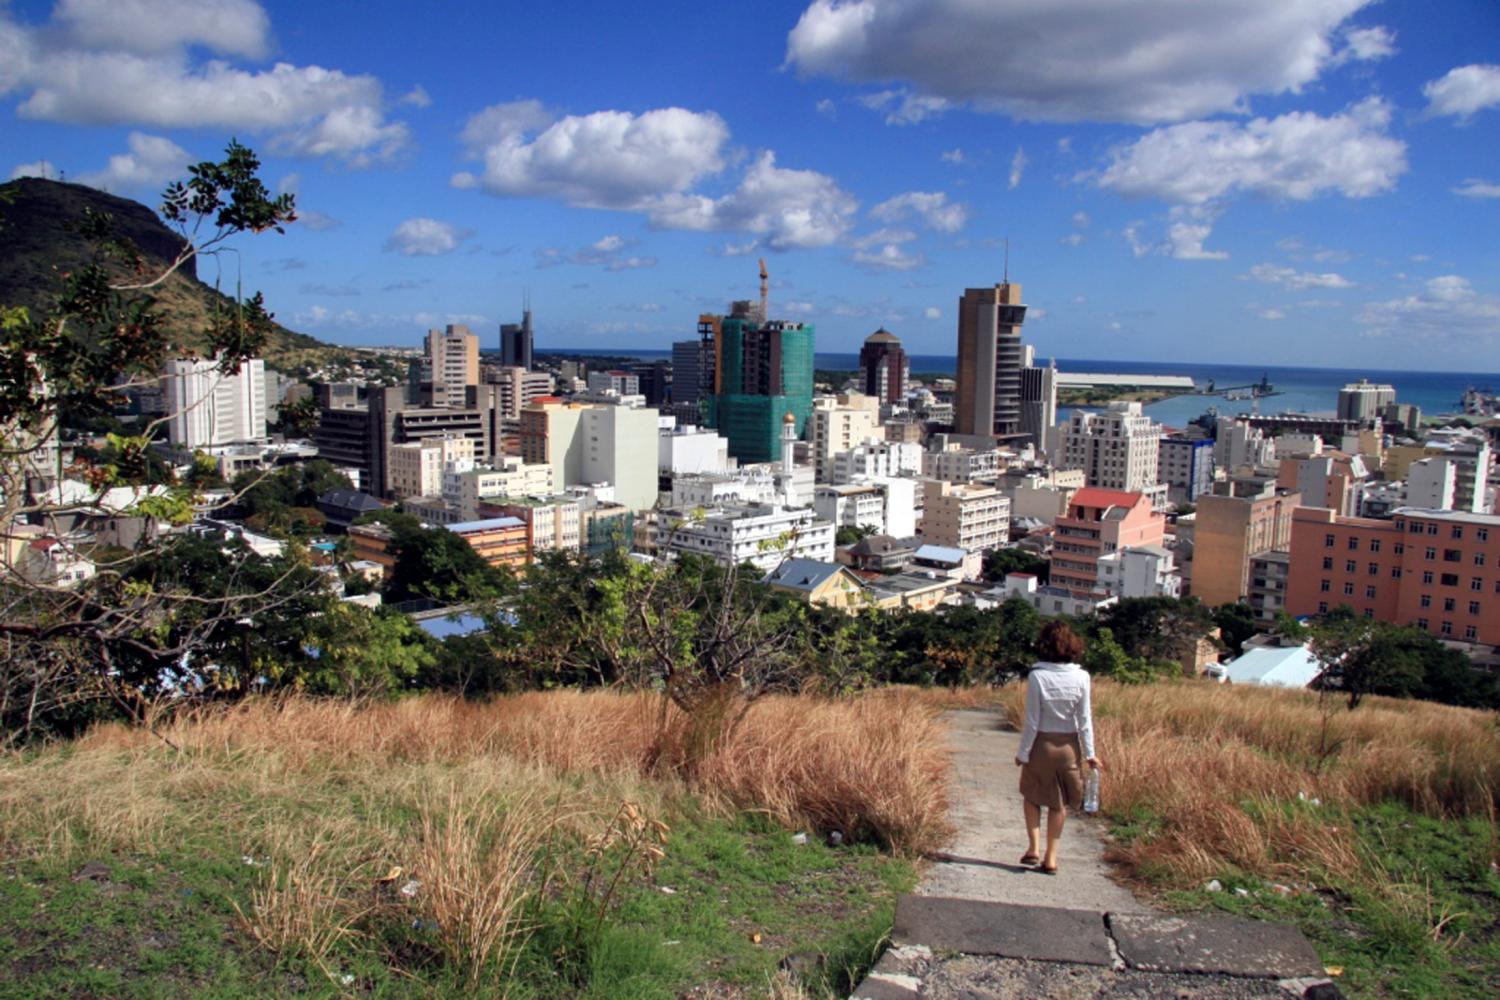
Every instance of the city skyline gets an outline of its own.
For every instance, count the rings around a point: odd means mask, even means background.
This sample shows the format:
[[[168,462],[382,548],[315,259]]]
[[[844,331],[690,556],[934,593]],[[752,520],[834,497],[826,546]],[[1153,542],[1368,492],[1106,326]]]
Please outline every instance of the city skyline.
[[[67,0],[0,5],[0,174],[62,175],[153,204],[164,183],[235,136],[260,152],[273,185],[297,193],[301,218],[283,238],[239,241],[239,255],[201,262],[205,279],[242,272],[288,326],[336,343],[419,345],[426,329],[468,324],[489,349],[531,296],[538,348],[668,347],[692,336],[697,316],[754,295],[757,256],[768,259],[772,317],[817,324],[819,351],[852,353],[882,325],[914,355],[953,355],[961,291],[1003,280],[1008,246],[1010,276],[1027,287],[1027,339],[1042,356],[1459,371],[1500,344],[1500,252],[1493,239],[1500,194],[1500,10],[1479,1],[1437,6],[1343,0],[1222,3],[1200,11],[1153,0],[1121,6],[1121,18],[1076,3],[1014,3],[986,12],[959,2],[788,2],[674,18],[602,5],[579,17],[588,32],[562,32],[548,10],[439,14],[376,2],[362,19],[283,3]]]

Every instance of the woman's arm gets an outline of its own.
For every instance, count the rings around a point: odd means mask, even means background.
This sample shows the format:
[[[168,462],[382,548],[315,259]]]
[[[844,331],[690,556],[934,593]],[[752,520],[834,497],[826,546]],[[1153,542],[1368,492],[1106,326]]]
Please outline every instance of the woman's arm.
[[[1083,754],[1086,759],[1095,759],[1095,753],[1092,721],[1091,698],[1091,677],[1084,671],[1082,696],[1078,701],[1076,709],[1077,715],[1075,722]]]
[[[1041,697],[1038,683],[1033,675],[1028,675],[1025,702],[1024,720],[1020,745],[1016,759],[1022,763],[1028,762],[1038,731],[1041,707]]]

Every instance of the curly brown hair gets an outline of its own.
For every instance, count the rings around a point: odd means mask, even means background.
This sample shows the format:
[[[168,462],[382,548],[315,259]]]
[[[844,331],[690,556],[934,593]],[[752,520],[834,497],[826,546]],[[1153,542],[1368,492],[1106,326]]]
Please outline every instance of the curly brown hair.
[[[1057,663],[1070,663],[1077,662],[1083,654],[1085,646],[1084,641],[1062,620],[1051,620],[1043,626],[1038,644],[1038,654],[1042,660]]]

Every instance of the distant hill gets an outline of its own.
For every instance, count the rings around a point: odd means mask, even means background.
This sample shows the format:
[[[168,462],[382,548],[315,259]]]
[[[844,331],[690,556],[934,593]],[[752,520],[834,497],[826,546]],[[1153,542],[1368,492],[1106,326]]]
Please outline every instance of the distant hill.
[[[152,263],[164,266],[174,258],[184,241],[143,204],[85,186],[35,178],[21,178],[0,187],[14,196],[14,202],[0,204],[6,224],[0,231],[0,304],[38,309],[45,306],[60,289],[63,274],[88,262],[90,248],[75,230],[87,207],[113,216],[117,235],[129,238]],[[233,308],[233,300],[198,280],[194,261],[188,262],[154,291],[174,349],[182,351],[202,351],[207,343],[203,334],[216,301],[220,309]],[[277,324],[263,356],[275,367],[284,368],[325,355],[347,352]],[[246,294],[253,294],[253,283],[247,283]]]

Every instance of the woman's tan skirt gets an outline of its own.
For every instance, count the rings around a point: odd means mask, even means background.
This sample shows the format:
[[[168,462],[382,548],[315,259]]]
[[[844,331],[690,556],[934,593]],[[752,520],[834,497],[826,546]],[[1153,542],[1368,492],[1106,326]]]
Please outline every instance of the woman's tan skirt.
[[[1054,809],[1064,808],[1079,809],[1082,805],[1084,787],[1081,756],[1076,733],[1056,733],[1040,732],[1037,736],[1028,762],[1021,767],[1020,792],[1025,801],[1033,805]]]

